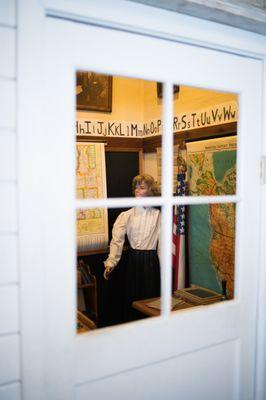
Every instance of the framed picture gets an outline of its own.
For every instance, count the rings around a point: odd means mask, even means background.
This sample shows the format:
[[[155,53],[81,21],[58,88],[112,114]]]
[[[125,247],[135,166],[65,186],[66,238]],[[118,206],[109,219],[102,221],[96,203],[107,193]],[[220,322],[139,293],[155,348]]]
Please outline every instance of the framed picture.
[[[162,84],[161,82],[157,82],[157,97],[161,99],[163,97]],[[174,94],[175,94],[179,93],[180,89],[180,86],[178,85],[174,85],[174,89],[173,90]]]
[[[90,72],[77,71],[76,78],[76,105],[78,110],[94,111],[105,112],[112,112],[112,76]]]

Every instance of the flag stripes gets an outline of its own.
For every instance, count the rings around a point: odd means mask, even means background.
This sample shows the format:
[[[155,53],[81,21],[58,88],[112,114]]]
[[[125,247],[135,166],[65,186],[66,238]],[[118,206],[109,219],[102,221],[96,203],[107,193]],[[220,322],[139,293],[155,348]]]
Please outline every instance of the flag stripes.
[[[185,287],[185,216],[186,218],[185,212],[186,208],[182,205],[177,205],[179,206],[174,206],[173,219],[173,227],[172,250],[172,255],[173,277],[173,290],[181,289]],[[177,173],[177,188],[176,192],[177,196],[185,196],[186,192],[186,172],[180,168],[181,172]],[[185,162],[183,158],[181,159]]]

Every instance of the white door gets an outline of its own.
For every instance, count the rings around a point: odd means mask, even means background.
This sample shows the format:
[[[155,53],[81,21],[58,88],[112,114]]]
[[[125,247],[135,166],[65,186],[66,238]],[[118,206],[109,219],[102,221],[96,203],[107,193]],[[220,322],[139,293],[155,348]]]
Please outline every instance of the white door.
[[[45,135],[42,139],[41,147],[43,170],[42,182],[44,190],[43,198],[38,205],[42,211],[45,278],[44,300],[45,304],[44,364],[47,398],[75,399],[125,399],[202,399],[252,399],[254,388],[256,299],[259,234],[259,177],[260,133],[259,118],[261,91],[261,65],[259,60],[172,41],[92,25],[53,18],[46,18],[44,83],[46,102],[43,118],[45,125]],[[163,211],[163,266],[162,281],[163,311],[161,317],[149,319],[136,323],[98,330],[86,335],[77,336],[75,332],[75,259],[76,255],[75,230],[75,209],[81,205],[75,198],[75,74],[78,69],[165,82],[164,147],[165,161],[163,194],[160,200]],[[170,291],[171,215],[172,205],[180,200],[172,197],[171,179],[172,113],[172,87],[174,83],[231,92],[239,94],[238,151],[238,179],[237,194],[229,199],[237,204],[236,267],[235,299],[215,305],[170,314]],[[115,199],[83,202],[85,206],[115,206],[131,205],[133,200]],[[188,198],[184,201],[188,204],[228,201],[227,198]]]

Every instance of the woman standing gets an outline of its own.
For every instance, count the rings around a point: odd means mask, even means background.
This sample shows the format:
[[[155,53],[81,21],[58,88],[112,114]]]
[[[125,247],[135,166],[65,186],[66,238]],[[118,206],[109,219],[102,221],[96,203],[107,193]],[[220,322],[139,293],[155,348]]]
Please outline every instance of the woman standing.
[[[157,208],[151,207],[134,207],[120,214],[114,224],[112,234],[109,256],[105,262],[104,278],[108,280],[111,272],[120,261],[126,234],[128,238],[130,246],[126,267],[125,276],[125,321],[135,320],[138,314],[132,307],[132,301],[160,296],[160,268],[157,250],[159,250],[160,220],[160,212]],[[132,185],[133,192],[136,197],[154,196],[158,195],[158,190],[153,177],[146,174],[136,176],[133,180]]]

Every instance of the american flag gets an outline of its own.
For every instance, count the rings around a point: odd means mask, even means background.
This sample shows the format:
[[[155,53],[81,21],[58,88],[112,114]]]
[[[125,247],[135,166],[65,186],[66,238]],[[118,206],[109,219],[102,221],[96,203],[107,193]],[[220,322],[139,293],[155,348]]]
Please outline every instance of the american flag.
[[[173,224],[173,246],[172,255],[173,277],[173,290],[181,289],[185,287],[185,206],[179,205],[174,207]],[[178,172],[177,177],[177,187],[176,192],[177,196],[185,196],[186,192],[186,163],[184,157],[186,153],[185,149],[180,151],[179,164]]]

